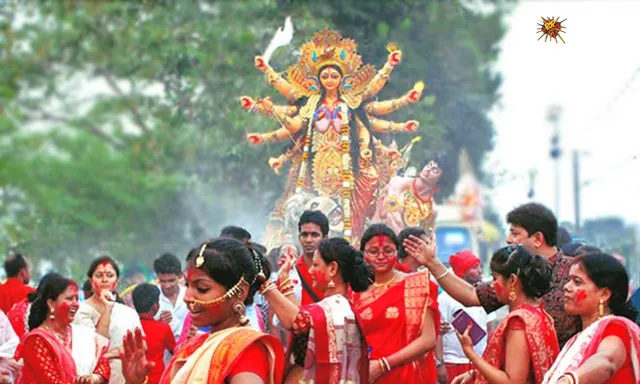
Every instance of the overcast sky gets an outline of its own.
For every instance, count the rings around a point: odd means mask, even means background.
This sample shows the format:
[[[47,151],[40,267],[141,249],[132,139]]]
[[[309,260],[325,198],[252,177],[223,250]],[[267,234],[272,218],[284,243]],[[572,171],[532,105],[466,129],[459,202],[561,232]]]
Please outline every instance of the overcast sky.
[[[497,107],[491,114],[497,132],[495,151],[489,156],[488,167],[503,169],[510,173],[504,183],[496,188],[491,199],[503,215],[513,207],[526,201],[529,184],[528,173],[530,169],[538,169],[535,200],[554,208],[554,166],[549,155],[552,126],[545,119],[546,110],[551,103],[562,106],[561,139],[564,155],[561,160],[561,196],[560,221],[574,221],[571,152],[575,149],[590,152],[581,161],[583,182],[593,179],[592,183],[582,189],[582,219],[614,215],[623,217],[630,222],[640,223],[640,75],[640,1],[576,1],[522,1],[507,20],[508,30],[501,45],[502,49],[497,68],[503,75],[501,107]],[[568,32],[562,35],[567,44],[538,41],[537,26],[541,16],[559,16]]]

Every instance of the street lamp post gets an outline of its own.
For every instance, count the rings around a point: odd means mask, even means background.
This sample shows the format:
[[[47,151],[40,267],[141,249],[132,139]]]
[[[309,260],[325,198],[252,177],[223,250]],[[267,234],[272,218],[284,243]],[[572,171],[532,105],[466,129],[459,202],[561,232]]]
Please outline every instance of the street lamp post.
[[[559,123],[561,112],[561,107],[557,105],[553,105],[548,108],[546,118],[553,126],[553,133],[551,139],[551,146],[550,155],[555,164],[555,183],[554,188],[555,210],[555,214],[558,219],[560,215],[560,160],[562,153],[560,146],[560,130]]]

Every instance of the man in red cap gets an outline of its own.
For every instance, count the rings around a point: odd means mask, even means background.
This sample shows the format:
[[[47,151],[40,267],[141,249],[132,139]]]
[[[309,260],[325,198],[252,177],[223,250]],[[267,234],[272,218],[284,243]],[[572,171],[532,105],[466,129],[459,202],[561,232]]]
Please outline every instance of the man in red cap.
[[[438,380],[441,383],[450,383],[454,378],[474,368],[464,354],[453,329],[447,325],[443,328],[448,329],[438,340],[436,348]],[[438,297],[440,308],[442,323],[450,323],[459,311],[463,310],[472,318],[487,332],[489,317],[482,307],[465,307],[444,291]],[[481,260],[471,251],[466,249],[450,256],[449,263],[455,275],[474,285],[481,280]],[[485,336],[474,348],[481,356],[486,346],[487,339]]]

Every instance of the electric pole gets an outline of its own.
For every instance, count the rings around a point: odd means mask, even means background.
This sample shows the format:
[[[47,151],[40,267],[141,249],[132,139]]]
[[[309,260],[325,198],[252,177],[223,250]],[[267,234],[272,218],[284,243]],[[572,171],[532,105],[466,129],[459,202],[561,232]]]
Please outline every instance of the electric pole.
[[[555,214],[558,219],[560,218],[560,175],[560,159],[562,152],[560,146],[560,131],[559,122],[561,111],[561,107],[557,105],[551,105],[547,111],[547,119],[553,126],[553,133],[551,139],[551,146],[550,155],[555,164],[555,183],[554,187],[555,209]]]
[[[574,196],[574,203],[575,225],[575,234],[579,236],[581,231],[580,229],[581,221],[581,192],[580,169],[580,154],[578,150],[573,150],[573,174]]]

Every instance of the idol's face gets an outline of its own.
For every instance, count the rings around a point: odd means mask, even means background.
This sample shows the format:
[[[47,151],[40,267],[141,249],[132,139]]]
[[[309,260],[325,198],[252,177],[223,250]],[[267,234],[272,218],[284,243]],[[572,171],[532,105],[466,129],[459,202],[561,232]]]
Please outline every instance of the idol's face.
[[[330,91],[336,90],[339,86],[342,79],[342,75],[336,69],[331,67],[327,67],[321,71],[319,76],[320,80],[322,86],[325,90]]]

